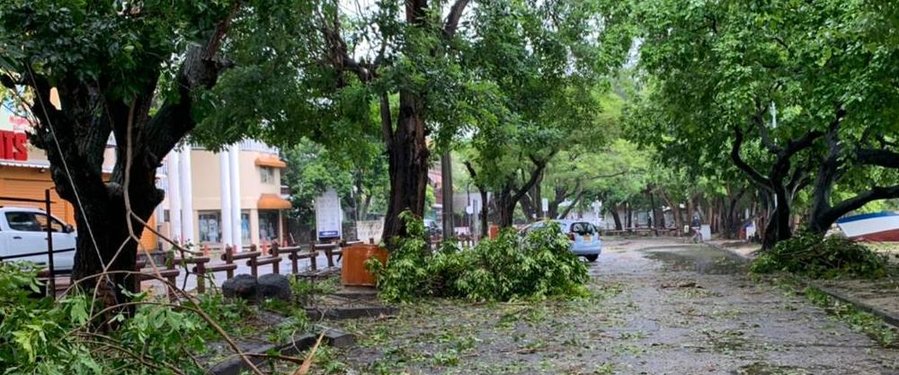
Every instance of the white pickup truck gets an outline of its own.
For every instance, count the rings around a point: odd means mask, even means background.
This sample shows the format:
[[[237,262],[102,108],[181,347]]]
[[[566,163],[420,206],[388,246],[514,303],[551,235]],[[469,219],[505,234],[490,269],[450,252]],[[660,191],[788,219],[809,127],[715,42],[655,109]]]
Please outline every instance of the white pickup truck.
[[[55,271],[69,271],[73,268],[77,233],[71,226],[41,210],[31,208],[11,207],[0,207],[0,262],[27,261],[48,267],[48,240],[47,225],[51,228]]]

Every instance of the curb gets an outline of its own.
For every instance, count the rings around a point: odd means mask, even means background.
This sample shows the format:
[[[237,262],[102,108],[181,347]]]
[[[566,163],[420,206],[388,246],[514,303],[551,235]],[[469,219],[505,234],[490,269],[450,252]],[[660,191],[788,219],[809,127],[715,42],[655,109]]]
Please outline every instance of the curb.
[[[804,284],[815,288],[835,299],[852,305],[859,310],[875,315],[886,323],[899,329],[899,316],[883,310],[875,306],[862,302],[826,287],[825,287],[814,281],[797,277],[797,280]]]
[[[705,245],[724,252],[728,253],[741,259],[747,262],[751,262],[754,258],[741,253],[726,247],[721,246],[713,243],[707,242],[703,242],[700,244]]]
[[[280,344],[266,344],[257,346],[244,352],[254,354],[266,354],[274,351],[284,355],[295,355],[313,346],[316,342],[318,338],[318,334],[309,333],[293,337],[289,342]],[[212,366],[206,373],[216,375],[239,375],[249,369],[240,357],[235,354],[228,359]],[[337,329],[321,326],[316,326],[324,331],[325,337],[322,342],[334,347],[347,347],[355,344],[355,338],[353,335]],[[266,358],[256,357],[249,358],[254,364],[259,365],[265,362]]]
[[[844,294],[823,286],[819,283],[809,279],[795,275],[790,275],[806,287],[810,286],[815,288],[835,299],[852,305],[858,309],[876,316],[889,325],[899,328],[899,316],[883,310],[875,306],[871,305],[850,297]],[[710,243],[705,244],[716,249],[732,254],[741,258],[748,262],[753,259],[730,249]]]
[[[370,307],[336,308],[326,309],[321,309],[309,308],[305,309],[306,313],[310,319],[317,320],[321,319],[338,320],[377,317],[383,315],[395,315],[398,311],[396,307],[378,306],[372,306]]]

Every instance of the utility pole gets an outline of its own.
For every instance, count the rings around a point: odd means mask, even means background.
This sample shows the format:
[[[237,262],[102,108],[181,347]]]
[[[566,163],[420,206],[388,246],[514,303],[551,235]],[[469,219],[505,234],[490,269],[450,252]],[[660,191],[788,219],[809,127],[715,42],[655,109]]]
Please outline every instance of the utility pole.
[[[445,241],[454,238],[453,207],[453,194],[452,173],[451,152],[448,150],[443,153],[441,160],[441,175],[442,197],[443,219],[443,237]]]

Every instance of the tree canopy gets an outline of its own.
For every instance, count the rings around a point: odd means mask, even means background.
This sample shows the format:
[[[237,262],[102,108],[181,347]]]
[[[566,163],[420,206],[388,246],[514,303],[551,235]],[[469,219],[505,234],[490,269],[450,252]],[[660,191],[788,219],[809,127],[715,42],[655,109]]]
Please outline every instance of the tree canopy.
[[[811,3],[776,1],[763,4],[732,2],[699,2],[688,6],[660,1],[642,2],[637,15],[643,31],[639,65],[649,74],[647,93],[631,114],[637,141],[660,148],[663,158],[686,165],[696,171],[718,175],[735,167],[766,195],[773,212],[765,240],[766,246],[789,237],[792,201],[803,189],[810,189],[810,208],[806,222],[808,228],[820,234],[841,216],[874,200],[899,197],[895,168],[895,150],[891,145],[896,133],[896,110],[889,104],[897,100],[894,79],[896,46],[882,30],[881,6],[862,2],[824,1]],[[851,194],[832,194],[837,188]]]

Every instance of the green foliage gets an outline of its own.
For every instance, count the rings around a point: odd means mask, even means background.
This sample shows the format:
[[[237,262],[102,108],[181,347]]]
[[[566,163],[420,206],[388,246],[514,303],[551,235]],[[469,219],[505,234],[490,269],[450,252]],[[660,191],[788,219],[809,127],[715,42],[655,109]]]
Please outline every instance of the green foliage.
[[[287,319],[284,323],[280,324],[270,331],[269,336],[269,341],[276,343],[283,343],[287,342],[299,334],[302,334],[308,332],[311,325],[308,316],[305,311],[299,308],[294,308]]]
[[[203,310],[212,321],[230,334],[242,334],[242,324],[252,311],[244,302],[225,300],[219,294],[211,293],[198,296],[196,302],[185,302],[181,305],[172,305],[163,301],[149,300],[146,294],[134,295],[132,302],[136,304],[133,315],[127,316],[114,310],[100,314],[104,307],[90,302],[91,295],[83,294],[66,295],[56,300],[37,295],[41,285],[36,280],[37,269],[28,264],[0,263],[0,374],[171,374],[178,373],[199,375],[207,372],[194,359],[207,351],[207,340],[220,339],[220,334],[196,310]],[[288,322],[269,331],[272,338],[281,338],[308,330],[309,321],[303,309],[292,309]]]
[[[834,236],[823,239],[819,236],[804,233],[788,240],[780,242],[772,249],[762,254],[753,261],[750,270],[755,273],[769,273],[779,271],[783,271],[814,278],[856,277],[869,278],[878,278],[887,275],[887,257],[849,239]]]
[[[227,301],[221,293],[205,293],[197,296],[197,304],[190,304],[209,315],[211,319],[221,326],[224,330],[230,333],[235,333],[240,325],[239,323],[251,314],[251,311],[245,300],[239,299],[228,299]],[[217,332],[210,327],[206,326],[202,333],[203,337],[208,339],[220,336]]]
[[[884,104],[897,101],[896,85],[884,83],[896,75],[898,65],[892,62],[899,53],[898,45],[884,30],[891,30],[897,5],[873,2],[828,0],[811,2],[776,0],[763,3],[702,1],[685,4],[668,1],[636,1],[634,16],[641,29],[639,64],[646,89],[625,110],[630,137],[639,144],[653,147],[667,164],[684,166],[690,174],[728,182],[736,173],[771,196],[785,185],[790,193],[789,205],[779,204],[780,209],[797,211],[807,208],[816,232],[825,230],[835,219],[873,199],[891,198],[893,194],[869,194],[899,182],[894,166],[865,159],[859,150],[874,149],[895,157],[896,109]],[[790,181],[789,176],[807,176],[808,181]],[[804,138],[813,140],[804,145],[795,141]],[[733,162],[738,155],[746,164]]]
[[[406,216],[410,237],[400,239],[398,247],[391,252],[386,268],[374,261],[370,264],[378,275],[378,285],[382,298],[391,301],[407,301],[426,296],[461,298],[476,301],[506,301],[520,299],[539,299],[556,296],[567,297],[578,297],[588,295],[584,285],[589,279],[586,266],[570,251],[568,240],[557,226],[551,225],[531,232],[523,239],[512,231],[503,231],[496,240],[485,240],[471,249],[459,249],[453,246],[445,246],[435,253],[431,253],[423,238],[424,228],[420,220],[412,220]]]
[[[30,294],[37,290],[36,269],[27,265],[0,263],[0,358],[0,374],[102,374],[113,373],[122,374],[171,373],[170,368],[178,368],[187,373],[202,373],[195,363],[183,354],[188,350],[199,353],[204,347],[204,323],[195,315],[185,310],[177,310],[162,304],[144,304],[137,308],[132,318],[127,320],[119,313],[110,319],[121,324],[115,331],[104,334],[93,333],[89,324],[91,304],[87,295],[70,295],[55,301],[51,298],[40,298]],[[145,361],[160,367],[153,371],[139,361]]]
[[[283,156],[288,165],[284,175],[284,181],[291,189],[291,199],[294,209],[293,215],[311,222],[314,217],[314,209],[313,200],[329,188],[334,188],[346,207],[355,207],[359,220],[365,220],[370,212],[383,213],[386,208],[386,198],[389,187],[386,158],[380,145],[370,140],[360,143],[353,154],[347,154],[331,150],[304,138],[295,145],[283,150]]]

